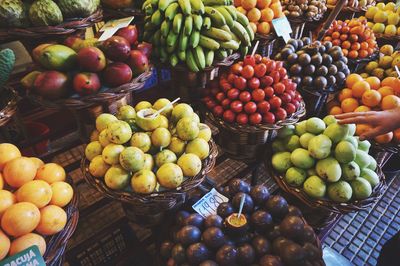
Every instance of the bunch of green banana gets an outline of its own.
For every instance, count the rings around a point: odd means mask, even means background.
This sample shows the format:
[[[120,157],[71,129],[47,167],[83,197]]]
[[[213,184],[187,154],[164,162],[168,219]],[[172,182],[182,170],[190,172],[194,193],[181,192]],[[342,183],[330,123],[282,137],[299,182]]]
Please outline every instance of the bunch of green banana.
[[[237,50],[246,55],[254,38],[254,33],[249,25],[249,22],[246,16],[236,10],[233,4],[233,0],[146,0],[141,7],[145,13],[144,39],[153,44],[153,50],[156,57],[160,58],[160,61],[164,63],[168,62],[171,66],[175,66],[180,62],[186,63],[187,67],[194,72],[200,71],[213,64],[214,60],[222,60]]]

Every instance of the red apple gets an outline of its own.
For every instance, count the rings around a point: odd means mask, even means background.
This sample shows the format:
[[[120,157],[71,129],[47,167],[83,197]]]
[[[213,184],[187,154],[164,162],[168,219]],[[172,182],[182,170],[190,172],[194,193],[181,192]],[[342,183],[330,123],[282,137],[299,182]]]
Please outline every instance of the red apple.
[[[255,66],[256,62],[255,57],[250,55],[246,55],[244,58],[243,63],[244,66],[248,65],[253,66]]]
[[[273,88],[274,88],[275,93],[279,95],[283,94],[285,90],[285,85],[283,83],[279,82],[275,84],[274,84]]]
[[[45,98],[50,100],[54,100],[62,98],[67,96],[68,92],[68,77],[64,73],[56,71],[45,71],[38,75],[35,80],[33,85],[33,89],[35,93]]]
[[[140,51],[148,58],[150,58],[152,53],[152,44],[150,43],[144,42],[142,42],[138,44],[136,49]]]
[[[238,114],[236,118],[236,122],[239,124],[244,125],[248,124],[248,117],[245,113],[241,113],[239,114]]]
[[[231,89],[227,92],[227,97],[232,100],[234,100],[238,98],[239,96],[239,90],[235,88]]]
[[[130,44],[131,46],[136,44],[138,39],[138,31],[135,25],[129,25],[129,26],[122,28],[117,31],[115,35],[118,36],[125,38]]]
[[[300,102],[297,100],[292,100],[292,102],[291,103],[295,106],[296,110],[300,105]]]
[[[285,109],[279,107],[275,112],[275,116],[278,121],[285,120],[287,116],[287,113]]]
[[[262,118],[261,114],[257,113],[252,113],[249,117],[250,124],[255,125],[260,124],[262,122]]]
[[[291,98],[293,100],[295,96],[295,91],[291,90],[287,90],[286,88],[285,94],[286,92]]]
[[[275,110],[279,108],[280,107],[282,103],[281,99],[277,96],[273,96],[269,101],[270,105],[271,105],[271,109]]]
[[[269,98],[273,97],[275,92],[273,88],[271,87],[267,87],[265,88],[264,89],[265,95],[268,99]]]
[[[224,93],[222,92],[220,92],[216,94],[215,98],[220,102],[221,102],[226,98]]]
[[[251,79],[247,81],[247,87],[253,90],[258,89],[260,86],[260,80],[258,78],[254,77],[252,78]]]
[[[249,114],[256,112],[257,108],[257,107],[256,103],[249,101],[251,102],[246,103],[246,105],[244,107],[245,112]]]
[[[262,87],[266,87],[270,86],[274,83],[274,79],[270,76],[264,76],[260,79],[260,83]]]
[[[242,76],[238,76],[235,80],[234,82],[234,86],[238,89],[240,90],[244,90],[245,89],[247,84],[247,80],[243,77]]]
[[[242,91],[239,96],[239,99],[243,102],[245,103],[250,101],[251,99],[251,94],[247,91]]]
[[[87,48],[82,48],[78,53],[77,57],[78,63],[82,69],[82,70],[92,72],[99,72],[103,70],[106,66],[106,59],[104,53],[99,49],[95,47],[85,47]]]
[[[253,90],[252,95],[253,100],[257,102],[259,102],[265,100],[265,94],[264,90],[260,89],[255,89],[257,90]]]
[[[238,113],[242,112],[243,108],[243,105],[241,101],[237,100],[236,100],[232,102],[231,101],[230,107],[233,112]]]
[[[231,89],[232,89],[232,87],[230,83],[226,82],[224,82],[221,86],[220,84],[220,89],[221,87],[222,91],[226,93],[227,92]]]
[[[125,38],[118,36],[112,36],[103,43],[104,50],[107,57],[109,59],[113,61],[124,61],[128,59],[131,50],[130,45],[130,44]]]
[[[263,122],[269,124],[274,124],[275,122],[275,115],[273,113],[269,112],[268,112],[264,114],[263,117]]]
[[[79,95],[83,96],[93,94],[97,92],[101,87],[100,79],[99,78],[97,74],[95,73],[83,72],[85,73],[80,73],[76,74],[73,80],[73,88]]]
[[[224,109],[228,109],[230,106],[231,101],[227,98],[225,99],[221,102],[221,104]]]
[[[267,113],[270,109],[270,105],[269,102],[268,102],[264,100],[264,101],[259,102],[257,105],[257,111],[262,114],[263,114]]]
[[[129,57],[127,63],[131,68],[134,76],[137,76],[145,72],[149,69],[149,64],[148,59],[141,51],[137,50],[132,50],[129,55]]]
[[[226,121],[231,123],[234,122],[236,117],[235,113],[231,110],[225,110],[223,114],[223,119]]]
[[[224,110],[222,106],[218,105],[214,107],[213,110],[213,114],[218,117],[222,117],[222,116],[224,112]]]
[[[130,67],[127,64],[119,62],[114,62],[116,63],[109,64],[104,71],[103,74],[104,79],[107,84],[112,87],[117,87],[123,84],[130,82],[132,78],[132,71]]]

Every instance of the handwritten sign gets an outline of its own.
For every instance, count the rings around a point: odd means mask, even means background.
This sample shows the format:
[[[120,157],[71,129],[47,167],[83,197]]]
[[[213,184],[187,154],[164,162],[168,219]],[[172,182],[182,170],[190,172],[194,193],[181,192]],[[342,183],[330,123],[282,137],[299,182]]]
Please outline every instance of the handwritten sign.
[[[292,29],[290,24],[286,16],[283,16],[283,17],[275,19],[272,20],[272,24],[274,28],[277,35],[278,36],[283,38],[286,44],[290,39],[290,34],[292,33]]]
[[[216,190],[213,188],[212,190],[205,195],[191,207],[198,213],[205,218],[210,215],[216,214],[217,209],[220,204],[224,202],[228,202],[229,200],[228,198],[221,194]]]
[[[46,266],[43,257],[42,257],[38,248],[36,245],[34,245],[6,259],[2,261],[0,261],[0,266]]]
[[[104,41],[111,37],[121,28],[128,27],[134,18],[134,16],[132,16],[130,17],[115,20],[111,20],[106,23],[99,31],[104,33],[100,36],[99,41]]]

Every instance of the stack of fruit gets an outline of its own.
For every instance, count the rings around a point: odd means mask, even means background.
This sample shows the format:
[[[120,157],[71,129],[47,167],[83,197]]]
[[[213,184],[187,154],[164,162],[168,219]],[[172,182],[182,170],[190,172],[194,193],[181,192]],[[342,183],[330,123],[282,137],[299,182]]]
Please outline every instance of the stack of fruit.
[[[370,62],[366,65],[364,71],[367,72],[361,75],[365,77],[371,76],[375,76],[382,80],[387,77],[399,77],[399,76],[395,68],[396,66],[400,69],[400,55],[399,51],[394,51],[393,46],[389,45],[383,45],[380,49],[380,54],[379,59]]]
[[[375,6],[369,7],[364,16],[368,19],[368,25],[378,36],[382,35],[390,37],[396,36],[400,36],[400,8],[398,8],[394,2],[388,2],[387,4],[383,3],[379,3]]]
[[[243,55],[247,54],[249,48],[254,37],[254,33],[246,16],[236,10],[232,4],[231,0],[205,0],[201,1],[193,0],[181,0],[177,1],[165,0],[155,1],[147,0],[143,5],[143,9],[146,14],[145,25],[144,39],[152,43],[154,47],[154,53],[163,63],[167,62],[174,67],[180,62],[186,63],[187,67],[193,72],[197,72],[211,66],[214,60],[214,55],[217,60],[223,60],[234,52],[240,50]]]
[[[272,27],[272,20],[283,16],[282,7],[280,1],[274,0],[273,1],[269,0],[235,0],[234,4],[237,10],[247,16],[250,22],[250,25],[254,32],[255,33],[264,34],[270,34]]]
[[[388,110],[400,107],[400,81],[398,78],[390,77],[385,78],[382,82],[376,77],[372,76],[364,79],[359,74],[350,74],[346,81],[346,87],[339,93],[338,98],[339,102],[334,102],[329,105],[329,113],[334,115],[336,114],[352,112],[364,112],[374,110]],[[392,141],[393,137],[396,142],[400,142],[400,130],[395,130],[397,131],[381,135],[375,138],[375,141],[381,144],[386,144]],[[360,135],[365,132],[371,130],[371,126],[363,124],[358,124],[357,126],[356,135]]]
[[[1,222],[0,231],[0,260],[24,250],[33,245],[37,245],[42,255],[46,252],[46,242],[44,237],[53,235],[63,230],[67,222],[67,215],[63,208],[69,204],[72,199],[74,193],[72,188],[69,184],[65,182],[66,174],[64,170],[61,166],[54,163],[50,163],[44,164],[40,159],[31,157],[22,157],[18,148],[11,144],[3,142],[0,146],[0,218]]]
[[[322,44],[318,41],[311,43],[310,38],[305,37],[300,40],[290,39],[286,45],[275,57],[275,59],[284,61],[284,65],[289,71],[289,75],[292,79],[299,87],[318,91],[329,90],[334,87],[338,87],[345,82],[346,77],[350,72],[347,63],[347,59],[344,55],[341,48],[337,46],[333,46],[331,42],[327,41]]]
[[[224,266],[237,265],[319,265],[322,261],[322,251],[319,245],[318,240],[311,226],[307,225],[300,210],[296,207],[291,205],[280,195],[272,196],[264,185],[251,186],[240,179],[234,179],[229,183],[228,192],[229,202],[221,203],[217,208],[217,214],[209,215],[204,218],[196,213],[191,214],[185,211],[179,211],[177,215],[175,229],[172,233],[172,241],[166,241],[162,243],[160,252],[167,265],[193,265],[208,266],[219,265]],[[243,213],[239,216],[238,214],[240,203],[244,197]]]
[[[370,27],[368,27],[366,20],[361,18],[353,18],[352,20],[348,20],[342,21],[340,20],[334,21],[324,37],[323,41],[329,41],[333,43],[333,45],[340,46],[345,56],[351,59],[360,59],[369,58],[375,53],[378,48],[375,36]]]
[[[282,3],[283,11],[284,15],[290,18],[298,19],[303,20],[318,20],[322,18],[327,10],[326,0],[317,1],[313,0],[283,0]]]
[[[150,194],[161,189],[176,189],[181,185],[185,177],[193,177],[199,174],[202,169],[202,161],[209,156],[210,150],[208,142],[211,138],[211,129],[206,125],[201,123],[197,115],[189,105],[182,103],[173,107],[168,99],[163,98],[156,101],[153,105],[146,101],[139,102],[134,108],[128,105],[121,107],[116,116],[109,114],[102,114],[96,118],[96,129],[93,133],[91,139],[85,150],[86,157],[90,162],[88,170],[91,175],[98,178],[103,178],[108,188],[115,190],[124,190],[131,186],[133,192],[140,194]],[[160,115],[156,111],[164,108]]]
[[[57,44],[41,44],[33,50],[32,56],[44,71],[35,71],[30,73],[21,80],[22,85],[27,89],[32,91],[36,94],[50,100],[66,98],[75,92],[80,96],[84,96],[97,93],[101,88],[103,84],[109,87],[116,87],[131,82],[132,78],[137,76],[149,70],[149,65],[148,58],[151,52],[151,45],[145,43],[137,44],[137,39],[138,35],[136,27],[132,25],[118,31],[115,36],[113,36],[102,43],[97,42],[96,39],[87,42],[75,37],[70,37],[66,40],[65,45]],[[69,90],[72,86],[73,91]]]
[[[302,100],[300,95],[296,90],[297,85],[287,77],[286,69],[282,66],[282,62],[269,59],[256,54],[255,56],[246,56],[243,61],[238,62],[231,66],[229,72],[222,74],[218,80],[211,81],[206,89],[207,95],[202,99],[206,106],[216,117],[220,118],[229,123],[237,123],[241,125],[271,124],[284,120],[298,110]]]
[[[298,123],[294,126],[288,126],[278,131],[278,137],[273,143],[274,154],[272,158],[272,167],[280,174],[284,175],[283,181],[292,187],[301,187],[303,192],[312,198],[321,199],[326,197],[330,200],[340,203],[365,199],[371,196],[374,188],[381,182],[375,171],[377,164],[374,158],[368,154],[369,149],[371,144],[367,141],[362,141],[353,136],[356,130],[356,125],[339,125],[334,117],[330,115],[324,118],[324,120],[314,117]]]
[[[56,1],[48,0],[36,0],[31,3],[33,1],[9,0],[0,1],[0,27],[29,27],[30,25],[37,26],[48,26],[57,25],[63,22],[64,18],[77,18],[88,17],[99,8],[100,1],[96,0],[60,0]]]
[[[347,0],[347,5],[344,7],[349,7],[355,9],[361,10],[365,10],[369,7],[374,5],[375,4],[375,0],[349,0],[348,2]],[[336,5],[338,1],[339,0],[327,0],[327,6],[330,8],[334,8]]]

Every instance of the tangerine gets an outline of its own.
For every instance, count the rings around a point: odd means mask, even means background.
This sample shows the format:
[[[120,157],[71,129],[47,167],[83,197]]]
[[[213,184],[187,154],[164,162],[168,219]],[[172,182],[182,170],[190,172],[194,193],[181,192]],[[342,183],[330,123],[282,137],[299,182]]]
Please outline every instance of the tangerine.
[[[356,127],[356,132],[355,134],[359,136],[360,136],[366,132],[370,131],[372,128],[373,127],[367,124],[357,124]]]
[[[331,115],[335,115],[342,114],[343,112],[341,108],[342,107],[336,106],[334,106],[330,109],[329,114]]]
[[[42,180],[34,180],[25,184],[17,190],[16,194],[18,203],[19,202],[29,202],[35,204],[39,209],[45,206],[49,203],[52,198],[52,190],[50,185],[46,182]]]
[[[371,111],[371,108],[367,106],[363,105],[362,105],[358,107],[353,111],[356,112],[366,112]]]
[[[359,54],[356,50],[351,50],[350,52],[349,50],[348,56],[349,58],[354,59],[358,58]]]
[[[344,99],[341,104],[341,108],[344,113],[353,112],[359,105],[357,100],[353,98],[346,98],[348,99]]]
[[[271,29],[271,27],[269,23],[267,22],[262,22],[258,24],[257,28],[257,32],[261,34],[269,34]]]
[[[73,188],[68,183],[64,182],[55,182],[51,185],[52,193],[52,197],[50,203],[50,204],[62,207],[66,206],[71,200],[73,196]]]
[[[380,135],[374,138],[374,139],[377,143],[384,144],[390,143],[393,138],[393,132],[388,132],[388,133]]]
[[[258,0],[242,0],[241,3],[241,8],[242,6],[245,10],[249,10],[256,7],[257,1]]]
[[[371,89],[376,90],[378,90],[379,89],[381,85],[380,83],[381,83],[380,79],[374,76],[371,76],[365,79],[365,81],[369,84]]]
[[[254,8],[250,9],[247,13],[247,16],[250,22],[258,22],[260,20],[261,16],[261,12],[260,10],[256,8]]]
[[[4,168],[3,175],[5,180],[7,184],[13,187],[18,188],[24,184],[34,179],[36,175],[37,171],[36,164],[30,159],[26,157],[20,157],[12,160],[7,163]]]
[[[55,205],[48,205],[40,210],[40,221],[37,227],[36,226],[36,231],[43,235],[53,235],[59,232],[64,229],[65,226],[67,221],[67,215],[63,209]]]
[[[339,101],[341,102],[345,99],[350,98],[352,98],[352,90],[348,88],[343,88],[345,89],[342,89],[338,96]]]
[[[9,235],[14,237],[18,237],[24,235],[33,231],[38,225],[40,221],[40,217],[41,215],[39,210],[34,204],[27,202],[21,202],[13,205],[8,208],[4,213],[1,219],[1,226],[4,231]]]
[[[1,143],[0,146],[0,170],[1,172],[4,168],[6,163],[12,160],[13,159],[21,157],[21,154],[19,150],[15,145],[8,143]]]
[[[4,179],[0,171],[0,190],[3,189],[4,185]]]
[[[46,250],[46,243],[45,239],[41,236],[37,234],[33,233],[28,233],[13,240],[10,247],[10,256],[11,256],[20,252],[34,245],[36,245],[37,246],[39,250],[41,255],[45,255],[44,254]]]
[[[394,91],[392,87],[388,86],[384,86],[380,88],[379,87],[378,92],[381,94],[382,98],[389,95],[394,95]]]
[[[342,48],[345,49],[350,49],[351,45],[351,43],[350,42],[346,40],[346,42],[345,40],[342,44]]]
[[[271,2],[271,0],[257,0],[257,5],[256,3],[257,8],[262,9],[266,8],[266,7],[270,6]]]
[[[2,231],[0,229],[0,261],[4,259],[7,255],[10,249],[10,240],[6,234]]]
[[[358,81],[353,85],[352,90],[353,96],[357,98],[361,98],[363,94],[367,91],[371,89],[371,88],[368,82],[364,81]]]
[[[274,13],[273,10],[267,7],[267,8],[261,10],[261,21],[264,22],[270,22],[272,21],[274,17]]]
[[[30,159],[34,162],[37,167],[38,170],[42,165],[43,167],[44,163],[41,159],[34,157],[30,157]]]
[[[393,109],[399,107],[400,107],[400,98],[394,95],[390,95],[383,97],[381,105],[382,110],[386,110]]]
[[[0,190],[0,218],[1,218],[4,212],[11,206],[16,203],[16,198],[14,194],[7,190]]]
[[[360,82],[358,81],[363,81],[363,78],[358,74],[353,73],[348,76],[346,80],[346,84],[347,88],[350,88],[351,89],[355,83]]]
[[[378,106],[382,98],[380,93],[378,91],[374,90],[367,90],[362,96],[362,103],[367,106],[369,107],[373,107]]]
[[[58,181],[65,181],[66,175],[65,170],[59,165],[55,163],[48,163],[39,168],[37,172],[36,179],[41,180],[43,180],[50,184],[51,184]]]

